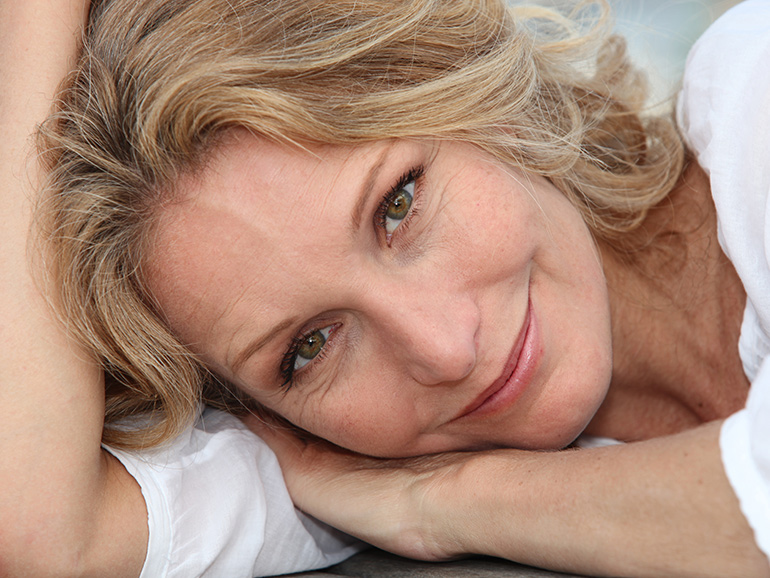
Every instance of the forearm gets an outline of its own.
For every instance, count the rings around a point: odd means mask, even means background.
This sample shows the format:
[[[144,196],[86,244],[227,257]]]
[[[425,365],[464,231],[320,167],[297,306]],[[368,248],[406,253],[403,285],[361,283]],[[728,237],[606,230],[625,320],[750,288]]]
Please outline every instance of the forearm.
[[[723,471],[718,450],[718,422],[689,432],[646,442],[598,449],[534,454],[526,452],[500,451],[481,454],[455,470],[440,486],[446,494],[434,493],[438,524],[434,527],[443,542],[459,551],[483,553],[545,567],[605,576],[769,576],[768,559],[759,551]]]
[[[485,554],[543,567],[597,576],[672,577],[770,576],[770,564],[757,545],[724,473],[718,441],[721,423],[715,422],[683,433],[642,442],[588,450],[545,452],[502,450],[451,453],[400,460],[369,459],[317,442],[306,442],[279,428],[271,428],[258,419],[246,417],[246,424],[266,441],[278,455],[292,498],[303,510],[328,523],[377,546],[408,557],[436,560],[471,554]]]
[[[67,572],[84,570],[110,552],[94,547],[96,534],[109,527],[120,533],[137,526],[131,517],[113,525],[111,513],[120,511],[128,516],[141,496],[125,473],[100,450],[103,419],[103,388],[99,366],[68,337],[52,316],[38,285],[42,277],[33,274],[28,235],[33,217],[34,202],[44,177],[34,150],[34,135],[38,124],[49,114],[57,86],[73,63],[88,4],[81,0],[8,0],[0,3],[0,206],[0,373],[0,404],[5,412],[0,424],[0,485],[3,489],[0,507],[3,531],[0,535],[0,574],[23,572],[34,574],[48,567],[46,557],[69,567]],[[114,545],[141,544],[127,566],[137,575],[143,555],[142,537],[146,532],[143,519],[138,533],[112,535]]]

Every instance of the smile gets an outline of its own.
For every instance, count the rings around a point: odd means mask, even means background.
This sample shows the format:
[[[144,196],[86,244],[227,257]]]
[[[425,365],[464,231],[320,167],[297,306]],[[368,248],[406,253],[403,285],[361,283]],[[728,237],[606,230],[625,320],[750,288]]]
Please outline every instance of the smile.
[[[538,365],[540,356],[537,344],[537,327],[530,303],[521,329],[501,374],[479,397],[466,407],[457,419],[472,416],[486,416],[497,412],[511,405],[522,395],[530,381]]]

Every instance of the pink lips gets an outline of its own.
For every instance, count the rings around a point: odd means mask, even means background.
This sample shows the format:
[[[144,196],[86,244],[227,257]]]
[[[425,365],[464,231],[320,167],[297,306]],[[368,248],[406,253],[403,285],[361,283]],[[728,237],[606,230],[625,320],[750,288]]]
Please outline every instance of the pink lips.
[[[474,415],[483,415],[492,413],[501,407],[507,406],[517,398],[524,389],[536,367],[538,359],[535,341],[535,326],[530,303],[522,328],[506,362],[501,375],[475,400],[465,408],[458,418]]]

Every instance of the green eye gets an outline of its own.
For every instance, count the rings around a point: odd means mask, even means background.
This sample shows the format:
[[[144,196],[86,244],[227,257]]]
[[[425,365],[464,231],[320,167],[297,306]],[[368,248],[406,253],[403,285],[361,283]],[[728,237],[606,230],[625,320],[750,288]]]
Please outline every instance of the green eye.
[[[302,337],[297,346],[293,369],[297,370],[302,368],[319,355],[325,345],[332,328],[331,326],[321,329],[315,330]]]
[[[411,180],[397,191],[390,199],[385,209],[384,216],[384,225],[387,236],[392,234],[400,224],[407,216],[412,206],[413,197],[414,193],[415,181]]]

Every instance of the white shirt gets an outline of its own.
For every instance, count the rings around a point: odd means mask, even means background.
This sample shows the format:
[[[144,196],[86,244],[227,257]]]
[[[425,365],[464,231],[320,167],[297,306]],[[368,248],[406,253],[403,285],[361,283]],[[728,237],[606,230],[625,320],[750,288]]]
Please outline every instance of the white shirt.
[[[752,383],[746,408],[727,419],[721,431],[720,445],[725,470],[761,550],[770,557],[770,0],[749,0],[735,7],[718,20],[696,43],[688,58],[682,91],[678,104],[678,121],[685,138],[709,176],[717,210],[719,242],[741,278],[747,294],[747,304],[742,325],[739,349],[745,372]]]
[[[213,578],[247,578],[302,571],[328,566],[344,559],[361,549],[360,543],[296,510],[290,499],[275,454],[236,418],[221,411],[206,409],[193,427],[161,448],[139,452],[127,452],[107,448],[139,483],[148,511],[149,543],[141,578],[191,578],[202,576]]]

